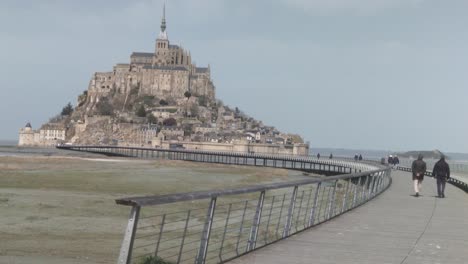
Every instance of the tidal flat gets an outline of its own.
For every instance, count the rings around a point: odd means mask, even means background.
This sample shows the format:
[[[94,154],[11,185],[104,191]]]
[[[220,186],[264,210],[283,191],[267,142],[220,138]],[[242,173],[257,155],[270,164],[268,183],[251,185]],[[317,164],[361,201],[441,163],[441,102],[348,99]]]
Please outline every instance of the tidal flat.
[[[0,263],[116,263],[130,208],[115,204],[115,199],[132,196],[153,195],[237,187],[256,184],[286,181],[305,177],[301,173],[278,169],[210,164],[162,160],[142,160],[119,158],[109,158],[97,155],[88,156],[68,154],[40,155],[0,155]]]

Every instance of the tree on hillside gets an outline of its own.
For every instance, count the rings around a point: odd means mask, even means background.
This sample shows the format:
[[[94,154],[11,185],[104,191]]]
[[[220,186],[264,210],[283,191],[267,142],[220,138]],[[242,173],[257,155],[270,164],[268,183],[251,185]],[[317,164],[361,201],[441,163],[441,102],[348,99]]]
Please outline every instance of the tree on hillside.
[[[61,114],[62,116],[66,116],[71,114],[73,111],[73,107],[70,102],[64,107],[63,108]]]
[[[202,106],[206,107],[207,105],[207,100],[206,96],[202,95],[198,97],[198,103],[201,107]]]
[[[168,118],[164,120],[163,123],[164,126],[175,126],[177,125],[177,121],[173,118]]]
[[[162,106],[167,106],[168,104],[168,102],[166,100],[162,99],[159,101],[159,104]]]
[[[150,113],[147,115],[147,119],[148,123],[153,124],[157,124],[158,120],[152,113]]]
[[[146,110],[144,106],[145,105],[139,105],[141,106],[137,109],[136,114],[139,117],[146,117],[147,113],[146,114]]]
[[[102,115],[112,115],[114,110],[113,106],[112,105],[109,101],[107,97],[103,97],[96,105],[96,108],[99,114]]]

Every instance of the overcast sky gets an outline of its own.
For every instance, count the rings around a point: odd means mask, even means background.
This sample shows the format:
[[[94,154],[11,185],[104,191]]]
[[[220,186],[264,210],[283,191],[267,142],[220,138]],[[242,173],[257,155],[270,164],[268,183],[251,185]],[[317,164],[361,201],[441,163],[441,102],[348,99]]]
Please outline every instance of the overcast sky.
[[[237,0],[167,0],[167,30],[170,41],[189,49],[198,66],[210,64],[218,98],[283,131],[301,134],[313,147],[330,147],[390,150],[433,149],[455,152],[468,152],[468,1],[464,0]],[[76,105],[76,97],[85,90],[94,71],[111,71],[114,64],[128,62],[132,51],[152,52],[159,29],[163,0],[61,1],[33,1],[3,0],[0,4],[0,92],[0,139],[17,139],[18,129],[30,121],[35,129],[59,111],[69,101]]]

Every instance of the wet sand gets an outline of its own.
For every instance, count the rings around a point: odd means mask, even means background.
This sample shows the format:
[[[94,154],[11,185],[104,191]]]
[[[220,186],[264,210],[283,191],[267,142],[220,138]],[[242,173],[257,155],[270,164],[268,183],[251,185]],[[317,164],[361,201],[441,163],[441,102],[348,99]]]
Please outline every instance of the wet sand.
[[[278,169],[196,163],[177,161],[154,161],[117,158],[108,158],[101,156],[84,156],[79,157],[54,155],[48,156],[27,155],[11,156],[0,156],[0,256],[0,263],[115,263],[117,258],[129,211],[128,207],[116,205],[114,199],[130,196],[153,195],[204,190],[228,188],[249,185],[282,181],[304,177],[301,173]]]

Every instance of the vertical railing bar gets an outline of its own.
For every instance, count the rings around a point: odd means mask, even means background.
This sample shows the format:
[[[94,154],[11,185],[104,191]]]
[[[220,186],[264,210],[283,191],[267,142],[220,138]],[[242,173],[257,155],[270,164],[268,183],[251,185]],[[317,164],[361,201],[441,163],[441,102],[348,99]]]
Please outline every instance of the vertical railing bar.
[[[255,249],[256,243],[258,236],[258,231],[261,219],[264,201],[265,195],[265,191],[262,191],[259,198],[252,226],[247,247],[247,251],[251,251],[251,250]]]
[[[317,185],[315,192],[314,197],[313,207],[311,208],[309,220],[309,227],[314,225],[315,221],[315,215],[318,202],[318,195],[320,190],[321,184],[321,182],[320,181]]]
[[[181,263],[180,262],[183,251],[183,248],[187,231],[188,226],[190,218],[191,210],[188,210],[187,217],[183,234],[180,248],[179,253],[179,255],[177,260],[177,264]]]
[[[296,202],[298,186],[295,186],[293,192],[288,210],[287,221],[284,227],[283,234],[282,238],[289,236],[289,234],[292,224],[292,219],[294,211],[295,204]]]
[[[267,240],[269,229],[270,222],[273,208],[274,207],[275,197],[277,196],[273,196],[268,218],[266,228],[264,239],[266,245],[267,244]]]
[[[284,204],[284,202],[286,197],[286,193],[285,195],[284,193],[282,203],[280,211],[280,215],[279,216],[277,225],[276,229],[276,233],[275,234],[276,238],[278,238],[278,234],[279,226],[281,221],[282,215]]]
[[[306,212],[304,214],[304,219],[303,221],[304,227],[305,229],[308,225],[307,216],[308,216],[307,211],[309,210],[310,206],[311,199],[312,195],[313,188],[310,188],[309,196],[308,201],[306,207]]]
[[[162,221],[159,233],[157,244],[155,250],[155,254],[154,252],[155,257],[157,256],[160,244],[161,238],[162,237],[165,223],[166,214],[165,213],[162,217]]]
[[[328,216],[327,218],[329,219],[333,217],[334,216],[335,206],[336,194],[336,190],[338,182],[338,180],[336,180],[334,184],[329,205]]]
[[[299,205],[299,209],[297,211],[296,223],[295,226],[297,232],[297,227],[298,225],[301,212],[302,208],[302,204],[304,199],[304,195],[305,191],[304,190],[302,191],[301,200]]]
[[[118,263],[121,264],[130,264],[131,260],[133,245],[137,228],[140,210],[140,206],[133,206],[130,213],[125,234],[124,239],[121,246]]]
[[[204,264],[206,259],[211,231],[212,226],[214,218],[214,214],[216,206],[216,203],[217,197],[213,197],[210,202],[210,205],[207,214],[207,216],[202,234],[199,251],[196,261],[197,264]]]
[[[341,213],[343,213],[346,209],[347,204],[348,192],[349,188],[350,180],[347,180],[346,183],[346,187],[344,195],[342,204]]]
[[[239,255],[239,250],[238,252],[239,245],[243,230],[243,227],[245,216],[248,203],[248,199],[246,202],[245,200],[245,204],[243,213],[242,217],[241,222],[239,233],[238,239],[236,245],[236,254]]]
[[[232,204],[229,204],[227,215],[225,223],[225,226],[222,238],[220,249],[219,256],[220,262],[223,262],[222,257],[222,253],[224,245],[225,238],[227,230],[229,219],[231,212]]]

